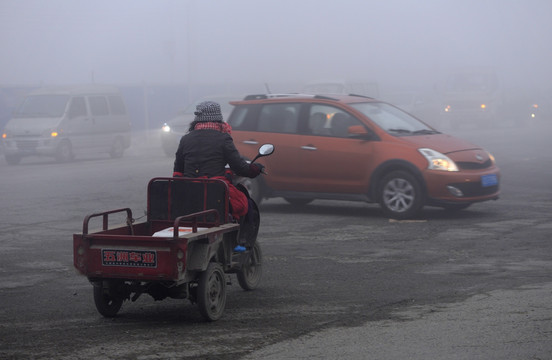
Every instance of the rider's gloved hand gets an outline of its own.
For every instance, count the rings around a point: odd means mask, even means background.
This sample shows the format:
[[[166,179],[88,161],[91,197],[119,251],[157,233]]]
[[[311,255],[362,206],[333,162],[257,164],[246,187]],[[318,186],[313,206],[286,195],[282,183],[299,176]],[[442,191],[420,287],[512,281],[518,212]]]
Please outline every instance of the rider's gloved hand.
[[[261,173],[263,173],[264,167],[265,166],[259,163],[252,163],[249,165],[250,169],[250,173],[251,177],[255,177],[259,175]]]
[[[179,172],[175,172],[177,171],[173,172],[173,177],[183,177],[183,173]]]

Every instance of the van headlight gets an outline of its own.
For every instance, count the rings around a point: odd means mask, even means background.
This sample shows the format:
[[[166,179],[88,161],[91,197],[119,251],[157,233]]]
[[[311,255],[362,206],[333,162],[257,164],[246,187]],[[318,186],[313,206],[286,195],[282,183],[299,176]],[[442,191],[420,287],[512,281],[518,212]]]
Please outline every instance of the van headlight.
[[[452,159],[445,155],[437,151],[427,148],[421,148],[417,150],[427,159],[429,164],[427,168],[431,170],[454,171],[459,171],[457,166]]]
[[[59,136],[62,132],[62,130],[54,129],[48,129],[42,133],[42,136],[46,138],[55,138]]]
[[[164,123],[162,127],[162,131],[165,132],[170,132],[171,130],[170,126],[166,123]]]

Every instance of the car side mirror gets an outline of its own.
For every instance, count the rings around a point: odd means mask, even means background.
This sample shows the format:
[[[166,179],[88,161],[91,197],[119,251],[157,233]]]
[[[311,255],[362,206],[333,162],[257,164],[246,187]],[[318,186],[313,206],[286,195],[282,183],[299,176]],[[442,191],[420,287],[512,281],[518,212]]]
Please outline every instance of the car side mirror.
[[[347,127],[348,133],[352,138],[364,139],[369,140],[373,140],[378,138],[378,136],[372,131],[368,129],[362,125],[355,125]]]
[[[368,134],[368,132],[364,126],[360,125],[354,125],[348,127],[348,133],[354,135],[364,135]]]

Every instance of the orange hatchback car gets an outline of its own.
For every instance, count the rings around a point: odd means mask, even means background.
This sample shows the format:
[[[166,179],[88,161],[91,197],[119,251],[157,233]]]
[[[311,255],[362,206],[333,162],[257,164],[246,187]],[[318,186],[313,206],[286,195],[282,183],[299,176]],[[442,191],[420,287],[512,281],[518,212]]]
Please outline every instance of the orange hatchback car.
[[[423,206],[436,206],[452,210],[464,209],[473,203],[498,199],[500,172],[492,155],[481,147],[440,132],[391,104],[366,97],[353,95],[251,95],[240,101],[231,101],[234,108],[228,119],[236,146],[242,155],[251,158],[255,157],[259,144],[274,143],[276,150],[273,156],[263,159],[269,175],[245,181],[252,196],[258,203],[264,198],[282,197],[291,204],[304,205],[316,199],[350,200],[379,203],[386,216],[398,219],[412,218],[418,215]]]

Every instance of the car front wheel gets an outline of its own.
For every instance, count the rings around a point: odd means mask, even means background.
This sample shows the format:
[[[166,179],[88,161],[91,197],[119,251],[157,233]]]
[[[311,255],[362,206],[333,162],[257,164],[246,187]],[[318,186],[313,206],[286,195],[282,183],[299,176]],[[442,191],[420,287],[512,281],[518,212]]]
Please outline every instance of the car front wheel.
[[[423,207],[423,198],[422,189],[419,181],[411,173],[401,170],[397,170],[389,173],[381,179],[379,190],[380,201],[379,201],[385,215],[392,218],[399,219],[405,219],[413,217]]]

